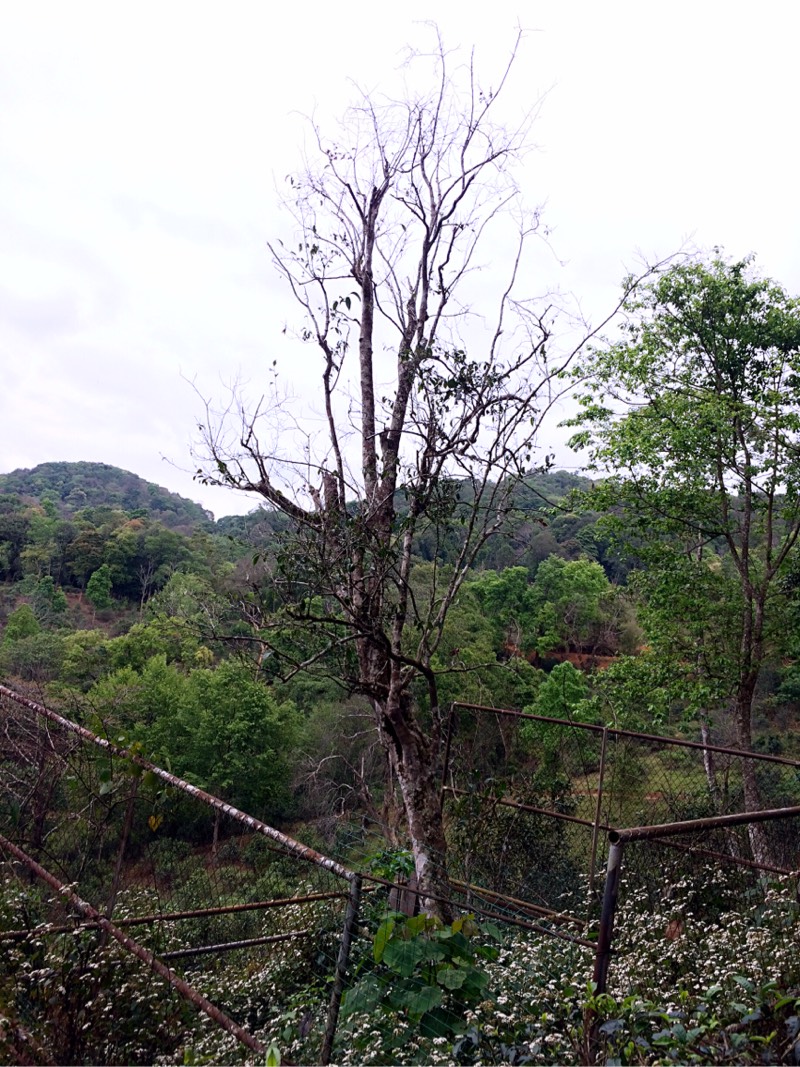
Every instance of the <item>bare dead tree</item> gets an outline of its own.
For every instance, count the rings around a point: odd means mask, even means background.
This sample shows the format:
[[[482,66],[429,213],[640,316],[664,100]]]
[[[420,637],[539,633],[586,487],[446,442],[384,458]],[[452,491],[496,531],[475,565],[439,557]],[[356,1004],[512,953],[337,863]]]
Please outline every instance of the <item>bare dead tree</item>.
[[[513,504],[514,487],[529,468],[541,420],[560,394],[562,376],[576,352],[550,349],[557,309],[519,296],[529,285],[529,243],[540,234],[539,212],[523,207],[515,173],[529,147],[533,112],[509,129],[494,118],[521,46],[519,36],[494,91],[480,88],[471,59],[459,66],[439,41],[433,55],[412,57],[432,70],[431,91],[396,101],[364,93],[346,115],[337,139],[329,141],[312,121],[314,156],[301,174],[288,179],[296,239],[269,245],[275,265],[304,315],[301,337],[320,353],[321,435],[298,442],[299,415],[283,401],[249,410],[239,396],[217,415],[207,406],[196,454],[204,481],[255,493],[293,520],[297,531],[294,552],[283,576],[290,618],[314,632],[316,644],[297,670],[330,654],[346,687],[370,698],[376,726],[401,791],[419,886],[429,894],[428,909],[447,918],[449,886],[442,859],[447,851],[438,788],[442,728],[434,660],[449,610],[481,546],[500,529]],[[457,559],[446,568],[435,559],[432,580],[423,596],[411,586],[412,544],[430,526],[458,531]],[[479,257],[495,252],[494,271],[478,280]],[[428,693],[424,715],[411,692],[421,680]]]

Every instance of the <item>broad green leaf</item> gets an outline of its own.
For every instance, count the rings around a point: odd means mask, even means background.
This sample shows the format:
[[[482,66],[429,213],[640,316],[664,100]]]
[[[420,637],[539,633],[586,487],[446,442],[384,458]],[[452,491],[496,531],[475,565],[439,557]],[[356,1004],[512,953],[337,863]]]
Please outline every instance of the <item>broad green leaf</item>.
[[[418,939],[409,941],[391,940],[387,942],[383,955],[383,962],[403,977],[411,977],[418,963],[427,958],[428,945]]]
[[[379,962],[382,960],[386,946],[390,939],[396,925],[395,920],[390,918],[383,922],[378,929],[375,936],[373,947],[373,954],[375,962]]]
[[[342,1010],[343,1017],[358,1013],[368,1014],[376,1008],[381,999],[381,990],[377,983],[374,979],[365,979],[359,983],[345,994]]]
[[[453,990],[462,987],[467,977],[466,971],[451,967],[444,967],[439,970],[437,974],[437,982],[446,988]]]
[[[406,999],[409,1012],[413,1017],[419,1018],[424,1014],[440,1004],[443,996],[441,989],[435,986],[431,986],[423,985]]]

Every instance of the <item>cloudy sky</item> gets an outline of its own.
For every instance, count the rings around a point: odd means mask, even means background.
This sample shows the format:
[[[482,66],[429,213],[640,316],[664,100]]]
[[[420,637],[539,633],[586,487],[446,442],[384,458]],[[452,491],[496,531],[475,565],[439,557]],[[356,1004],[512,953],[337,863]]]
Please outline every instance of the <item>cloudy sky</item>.
[[[266,242],[286,229],[278,205],[286,174],[298,167],[305,133],[302,116],[314,112],[323,125],[353,99],[352,81],[369,89],[390,81],[406,46],[431,43],[423,20],[436,19],[447,46],[477,47],[477,67],[492,74],[507,54],[518,22],[527,30],[512,91],[520,111],[543,99],[535,133],[537,151],[526,157],[523,184],[531,204],[544,203],[553,252],[543,257],[531,293],[557,286],[578,295],[587,314],[598,317],[614,300],[620,278],[638,257],[662,258],[685,244],[723,247],[732,256],[755,252],[762,270],[800,293],[800,212],[797,195],[800,5],[777,0],[749,6],[728,1],[508,3],[474,4],[436,0],[395,5],[246,2],[39,3],[0,4],[0,472],[53,460],[99,460],[128,469],[203,503],[218,515],[250,509],[253,502],[193,483],[189,447],[203,396],[222,398],[232,381],[245,381],[256,393],[274,358],[286,382],[301,381],[314,354],[293,348],[282,330],[298,319],[271,264]],[[559,450],[564,466],[578,460]]]

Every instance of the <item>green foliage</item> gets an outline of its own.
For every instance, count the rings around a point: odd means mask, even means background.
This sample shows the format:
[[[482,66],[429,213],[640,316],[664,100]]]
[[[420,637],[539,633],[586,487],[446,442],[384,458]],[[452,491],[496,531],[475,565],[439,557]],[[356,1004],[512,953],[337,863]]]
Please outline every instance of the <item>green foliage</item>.
[[[636,656],[622,656],[593,679],[593,697],[598,717],[605,724],[616,728],[645,731],[661,728],[667,724],[672,709],[692,694],[685,681],[666,658],[647,650]],[[701,694],[696,689],[693,694],[700,698]]]
[[[153,761],[169,766],[173,771],[260,818],[275,819],[289,811],[291,777],[301,736],[301,723],[293,704],[277,702],[266,685],[254,679],[246,667],[228,660],[215,668],[197,668],[186,673],[162,653],[151,657],[138,669],[128,664],[99,681],[87,694],[87,706],[100,716],[110,733],[124,732],[129,739],[139,741]]]
[[[33,610],[29,604],[23,603],[13,611],[9,617],[3,632],[2,645],[6,646],[25,638],[37,635],[42,628]]]
[[[532,600],[536,610],[535,635],[535,647],[538,652],[545,653],[555,648],[570,649],[597,645],[597,628],[601,621],[603,600],[611,594],[611,586],[600,563],[585,558],[568,561],[552,555],[538,566],[531,590]]]
[[[451,1037],[464,1029],[463,1012],[483,999],[488,982],[481,963],[497,958],[497,950],[481,942],[486,939],[499,938],[499,931],[489,923],[477,924],[472,916],[463,916],[447,926],[437,919],[424,914],[409,918],[398,914],[390,914],[379,927],[373,942],[373,960],[375,965],[346,995],[343,1011],[345,1018],[378,1010],[391,1019],[397,1017],[409,1023],[424,1037]]]
[[[474,781],[472,790],[448,807],[449,828],[448,837],[451,874],[461,880],[518,898],[543,902],[556,909],[576,905],[580,882],[564,822],[514,805],[521,803],[569,814],[575,810],[566,769],[557,759],[544,759],[535,772],[530,773],[525,787],[513,789],[500,781]]]
[[[413,854],[406,849],[386,847],[366,857],[366,861],[371,872],[390,881],[397,881],[402,878],[408,878],[414,873],[414,861]]]
[[[112,588],[113,584],[109,565],[105,563],[91,574],[86,589],[86,597],[96,610],[106,610],[112,606]]]
[[[793,1063],[800,1052],[800,996],[781,991],[772,979],[759,988],[742,975],[733,975],[734,988],[725,994],[721,985],[713,986],[698,997],[693,997],[685,990],[680,990],[677,1004],[671,1007],[633,994],[618,1001],[609,994],[589,996],[586,1007],[604,1021],[596,1023],[602,1063],[643,1064],[665,1061],[686,1064],[750,1064],[756,1062]]]
[[[59,679],[62,686],[66,688],[77,688],[85,692],[109,670],[109,653],[107,636],[103,630],[94,629],[74,631],[63,636],[63,657]]]
[[[484,614],[491,622],[501,643],[509,643],[520,648],[525,647],[536,624],[537,606],[531,591],[529,573],[526,567],[509,567],[500,572],[486,571],[470,581],[467,587],[477,600]]]
[[[56,633],[43,631],[2,645],[0,649],[0,671],[10,675],[14,675],[26,681],[42,683],[49,682],[57,678],[60,674],[64,647],[62,635]]]
[[[7,474],[0,474],[0,493],[12,494],[39,499],[46,493],[54,512],[59,508],[69,514],[88,507],[108,506],[129,512],[138,509],[157,516],[164,525],[172,527],[207,526],[211,520],[209,513],[191,501],[119,468],[103,463],[79,462],[52,462],[42,464],[30,470],[20,469]]]
[[[690,691],[702,692],[708,710],[736,707],[737,743],[749,746],[754,692],[763,667],[786,653],[785,578],[795,552],[800,520],[800,303],[772,281],[755,275],[750,259],[731,263],[717,255],[708,261],[685,261],[670,267],[627,302],[628,317],[622,340],[604,350],[594,350],[576,373],[590,379],[573,444],[588,449],[593,468],[610,476],[585,497],[587,506],[609,512],[601,524],[623,549],[637,556],[641,569],[635,584],[642,603],[641,620],[654,655],[670,663]]]
[[[188,622],[180,617],[172,618],[161,615],[142,623],[136,623],[123,635],[108,641],[105,647],[105,653],[110,670],[120,670],[128,666],[140,672],[151,658],[163,655],[167,663],[179,663],[187,666],[204,665],[205,656],[199,655],[201,647],[194,631]]]
[[[246,668],[228,661],[215,669],[194,670],[189,677],[190,703],[184,707],[175,732],[183,735],[188,751],[179,752],[171,739],[161,743],[172,745],[173,766],[182,766],[194,780],[260,818],[271,819],[287,812],[290,800],[290,784],[294,758],[301,737],[301,724],[294,707],[288,703],[278,704],[267,687],[255,680]]]
[[[594,647],[600,642],[601,624],[608,613],[606,605],[613,592],[601,564],[586,558],[569,561],[553,554],[539,563],[532,582],[525,567],[511,567],[499,573],[485,572],[468,583],[468,588],[495,629],[496,638],[501,646],[543,653],[556,649],[580,649],[585,646]]]
[[[594,717],[587,705],[589,685],[585,674],[567,661],[554,666],[539,688],[535,702],[524,709],[528,713],[549,717],[573,720],[579,722],[591,722]],[[520,732],[523,737],[540,725],[529,721],[520,726]]]
[[[38,935],[32,927],[47,916],[37,890],[10,879],[0,882],[0,929],[29,929],[26,938],[5,943],[0,958],[0,1062],[36,1062],[99,1064],[117,1063],[150,1064],[160,1056],[172,1056],[196,1027],[196,1012],[174,995],[169,985],[113,941],[101,946],[96,931],[76,929],[62,937]],[[22,1037],[27,1030],[34,1036],[34,1047]],[[28,1059],[41,1046],[43,1058]]]
[[[50,625],[62,621],[68,605],[67,599],[63,589],[56,587],[54,580],[50,574],[39,579],[32,595],[32,606],[37,619],[45,625]]]

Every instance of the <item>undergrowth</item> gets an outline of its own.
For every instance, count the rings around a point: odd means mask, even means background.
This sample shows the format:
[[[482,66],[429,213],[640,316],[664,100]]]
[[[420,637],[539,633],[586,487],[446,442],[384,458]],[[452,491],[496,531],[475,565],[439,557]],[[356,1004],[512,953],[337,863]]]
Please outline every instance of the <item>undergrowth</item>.
[[[334,1062],[342,1064],[578,1064],[586,1062],[590,1038],[599,1064],[751,1063],[800,1064],[800,911],[794,885],[787,881],[740,883],[709,867],[657,891],[622,880],[608,991],[598,996],[590,985],[592,950],[514,927],[484,928],[472,920],[456,929],[366,910],[351,960],[349,987],[335,1045]],[[102,946],[92,931],[46,938],[36,932],[36,894],[11,878],[0,887],[0,918],[4,929],[32,928],[26,939],[4,944],[0,959],[0,1061],[14,1062],[21,1033],[30,1033],[29,1055],[37,1041],[58,1062],[242,1063],[248,1056],[226,1035],[188,1010],[167,987],[113,944]],[[187,979],[268,1046],[277,1043],[285,1062],[318,1063],[340,929],[320,907],[314,936],[283,942],[259,952],[233,953],[196,962]],[[285,921],[296,926],[302,917],[288,908]]]

